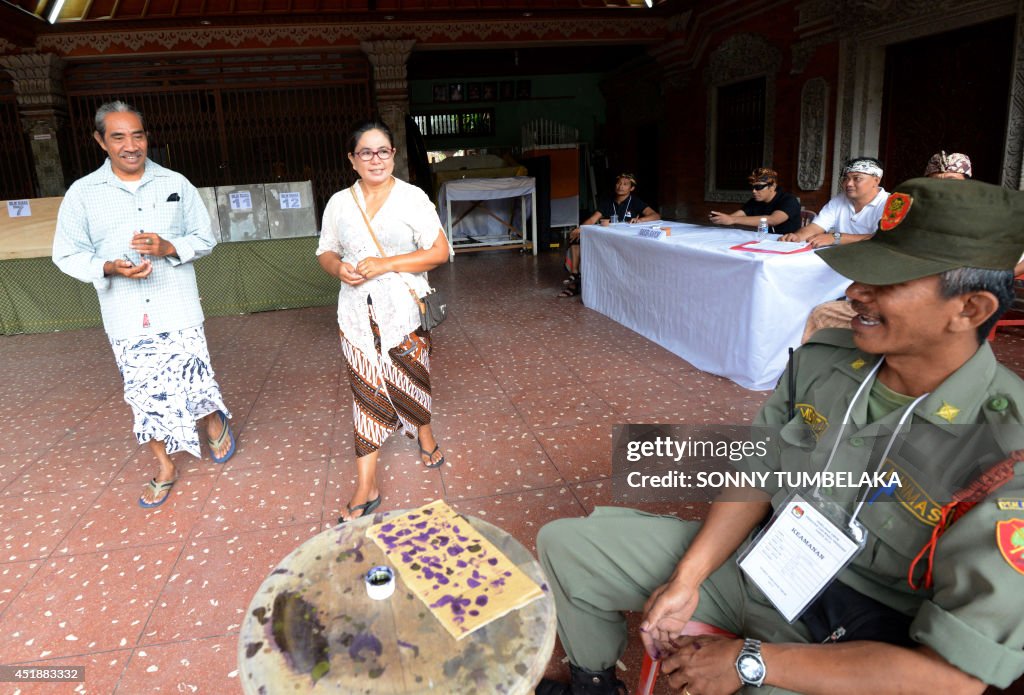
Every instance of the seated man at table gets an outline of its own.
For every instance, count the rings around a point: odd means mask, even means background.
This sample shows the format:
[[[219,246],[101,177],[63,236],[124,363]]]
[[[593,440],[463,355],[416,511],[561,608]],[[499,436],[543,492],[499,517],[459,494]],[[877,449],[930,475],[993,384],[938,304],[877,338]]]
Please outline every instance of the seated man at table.
[[[737,225],[757,229],[761,217],[766,217],[771,233],[784,234],[797,231],[801,227],[800,202],[795,196],[778,188],[778,172],[769,168],[759,168],[754,170],[748,178],[752,191],[752,196],[741,208],[730,214],[712,211],[709,216],[710,222],[720,225]]]
[[[883,170],[880,160],[868,157],[858,157],[847,162],[842,171],[841,181],[843,192],[832,198],[821,210],[814,221],[795,232],[782,236],[781,241],[807,242],[815,248],[862,241],[870,237],[875,231],[888,193],[879,185]]]
[[[744,470],[765,475],[759,488],[724,490],[702,523],[602,506],[589,517],[554,521],[541,530],[536,544],[556,602],[559,636],[570,661],[571,685],[542,680],[538,695],[616,695],[624,690],[613,669],[628,640],[623,610],[643,611],[640,634],[648,653],[662,655],[661,671],[674,693],[701,695],[738,692],[863,693],[903,692],[981,694],[989,684],[1004,688],[1024,674],[1024,563],[1019,502],[1024,496],[1024,381],[997,362],[984,337],[1011,300],[1012,268],[1024,247],[1024,193],[972,181],[957,186],[921,178],[902,183],[885,205],[887,222],[870,241],[824,250],[822,260],[854,281],[847,292],[858,312],[851,330],[823,331],[796,353],[793,364],[754,421],[779,435],[751,434],[768,445],[743,461]],[[814,490],[787,487],[824,470],[849,472],[855,481],[882,471],[890,476],[884,488],[856,482]],[[843,537],[865,550],[825,571],[817,555]],[[765,596],[781,593],[809,609],[790,623]],[[681,636],[690,620],[714,626],[732,635]],[[740,570],[736,558],[750,548],[764,560],[761,572]],[[826,587],[820,598],[800,588],[818,568]],[[813,543],[788,533],[806,515]],[[754,537],[772,512],[777,515],[764,532],[772,538],[766,549]],[[780,548],[792,563],[769,559]]]
[[[932,178],[963,180],[972,178],[972,166],[970,158],[966,155],[961,153],[955,153],[947,154],[944,150],[932,156],[927,163],[924,176]]]
[[[826,302],[815,307],[809,316],[804,329],[801,344],[805,343],[815,332],[823,328],[848,328],[855,314],[848,301],[842,299],[834,301]],[[929,178],[963,180],[973,177],[971,161],[967,155],[959,153],[947,154],[944,150],[931,156],[927,164],[923,175]],[[1024,273],[1024,256],[1014,269],[1015,276]]]
[[[635,176],[629,173],[622,173],[615,179],[615,196],[599,200],[598,209],[580,225],[606,224],[620,222],[635,223],[658,220],[661,215],[634,194],[637,183]],[[566,262],[569,278],[564,282],[565,286],[559,297],[574,297],[581,290],[580,267],[580,251],[579,240],[581,229],[578,227],[571,232]]]

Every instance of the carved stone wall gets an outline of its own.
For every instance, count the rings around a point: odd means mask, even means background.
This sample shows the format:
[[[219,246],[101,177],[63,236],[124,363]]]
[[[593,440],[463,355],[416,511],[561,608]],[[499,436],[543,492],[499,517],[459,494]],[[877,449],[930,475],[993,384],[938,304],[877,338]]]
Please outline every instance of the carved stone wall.
[[[409,111],[409,102],[407,80],[407,63],[415,40],[374,40],[361,42],[361,47],[368,57],[373,67],[377,106],[380,117],[391,128],[394,138],[394,142],[398,150],[395,157],[394,175],[405,180],[409,179],[408,160],[405,144],[407,140],[405,125],[405,118]]]
[[[52,54],[17,54],[0,57],[0,64],[11,76],[15,91],[23,127],[29,135],[32,158],[39,186],[39,196],[61,196],[66,191],[58,135],[60,130],[67,122],[66,101],[63,82],[63,60]]]
[[[1015,13],[1018,25],[1015,64],[1006,142],[1004,149],[1003,185],[1014,188],[1024,187],[1021,152],[1024,148],[1024,62],[1022,46],[1024,39],[1024,4],[1019,0],[825,0],[833,5],[836,28],[842,37],[836,120],[837,135],[832,179],[838,181],[838,168],[852,155],[876,156],[881,124],[880,116],[884,82],[884,50],[887,45],[953,30]]]
[[[554,42],[572,39],[619,39],[644,37],[654,39],[665,35],[667,20],[661,17],[642,16],[609,19],[591,18],[582,20],[529,18],[500,21],[353,22],[290,26],[138,28],[127,31],[77,31],[62,33],[59,25],[54,32],[40,35],[36,42],[36,49],[63,55],[115,55],[144,52],[249,49],[255,46],[304,48],[354,46],[368,36],[404,36],[419,42],[451,45],[466,42],[486,42],[493,45],[502,42],[545,41]]]
[[[1024,0],[1017,0],[1017,23],[1015,35],[1013,80],[1011,89],[1007,128],[1002,167],[1002,184],[1006,187],[1024,191]]]
[[[828,120],[829,86],[824,78],[813,78],[805,83],[801,93],[800,132],[797,174],[797,184],[801,190],[810,191],[819,189],[824,182]]]
[[[735,82],[761,77],[765,77],[765,108],[764,141],[762,162],[764,166],[771,166],[774,152],[774,126],[776,87],[776,77],[782,61],[780,50],[761,36],[750,34],[738,34],[728,38],[710,55],[703,79],[708,89],[707,105],[705,167],[705,199],[711,201],[730,201],[741,202],[749,198],[749,191],[719,190],[716,186],[716,165],[715,156],[717,132],[717,95],[719,87]]]

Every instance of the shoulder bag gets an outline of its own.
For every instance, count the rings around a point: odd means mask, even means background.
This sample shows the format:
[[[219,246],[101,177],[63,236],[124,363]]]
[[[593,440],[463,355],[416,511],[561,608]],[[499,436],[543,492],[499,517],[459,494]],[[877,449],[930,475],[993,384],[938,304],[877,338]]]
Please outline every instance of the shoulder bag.
[[[435,288],[429,288],[422,297],[418,296],[412,286],[403,278],[413,299],[416,303],[419,311],[421,330],[430,331],[442,322],[447,317],[447,302],[443,293]],[[356,206],[359,210],[369,233],[383,259],[387,257],[376,236],[369,221],[356,196],[354,184],[350,191]]]

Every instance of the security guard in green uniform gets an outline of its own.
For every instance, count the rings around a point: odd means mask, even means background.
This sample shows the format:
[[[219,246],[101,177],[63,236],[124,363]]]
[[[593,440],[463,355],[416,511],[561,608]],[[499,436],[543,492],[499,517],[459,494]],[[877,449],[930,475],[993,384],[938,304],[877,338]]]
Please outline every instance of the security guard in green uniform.
[[[857,313],[850,330],[823,330],[795,354],[793,379],[786,373],[754,423],[776,428],[766,455],[745,462],[749,471],[767,473],[760,499],[720,496],[701,523],[618,508],[599,508],[588,518],[558,520],[541,529],[537,546],[556,600],[560,638],[570,661],[571,684],[541,681],[538,695],[598,695],[625,692],[613,669],[628,640],[622,610],[644,611],[641,638],[650,654],[662,657],[662,675],[681,695],[716,695],[735,692],[864,693],[982,693],[988,684],[1005,687],[1024,674],[1024,389],[1024,381],[997,363],[985,337],[1013,297],[1012,270],[1024,249],[1024,194],[981,183],[918,179],[901,184],[888,200],[876,236],[867,242],[822,250],[822,260],[854,281],[847,293]],[[862,548],[824,580],[824,592],[806,596],[809,606],[793,623],[783,617],[780,597],[806,592],[803,565],[755,571],[736,562],[743,553],[771,555],[759,547],[780,524],[769,523],[761,539],[756,534],[769,514],[803,516],[811,506],[814,518],[842,519],[829,528]],[[825,472],[878,475],[889,484],[800,490],[787,474]],[[735,635],[684,636],[697,621]]]

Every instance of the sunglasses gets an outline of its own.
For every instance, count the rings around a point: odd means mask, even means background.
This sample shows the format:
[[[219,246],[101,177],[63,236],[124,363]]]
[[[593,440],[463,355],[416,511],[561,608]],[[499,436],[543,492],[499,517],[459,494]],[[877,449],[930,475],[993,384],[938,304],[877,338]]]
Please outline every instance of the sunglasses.
[[[759,191],[763,190],[771,185],[771,183],[758,183],[750,185],[753,191]]]

